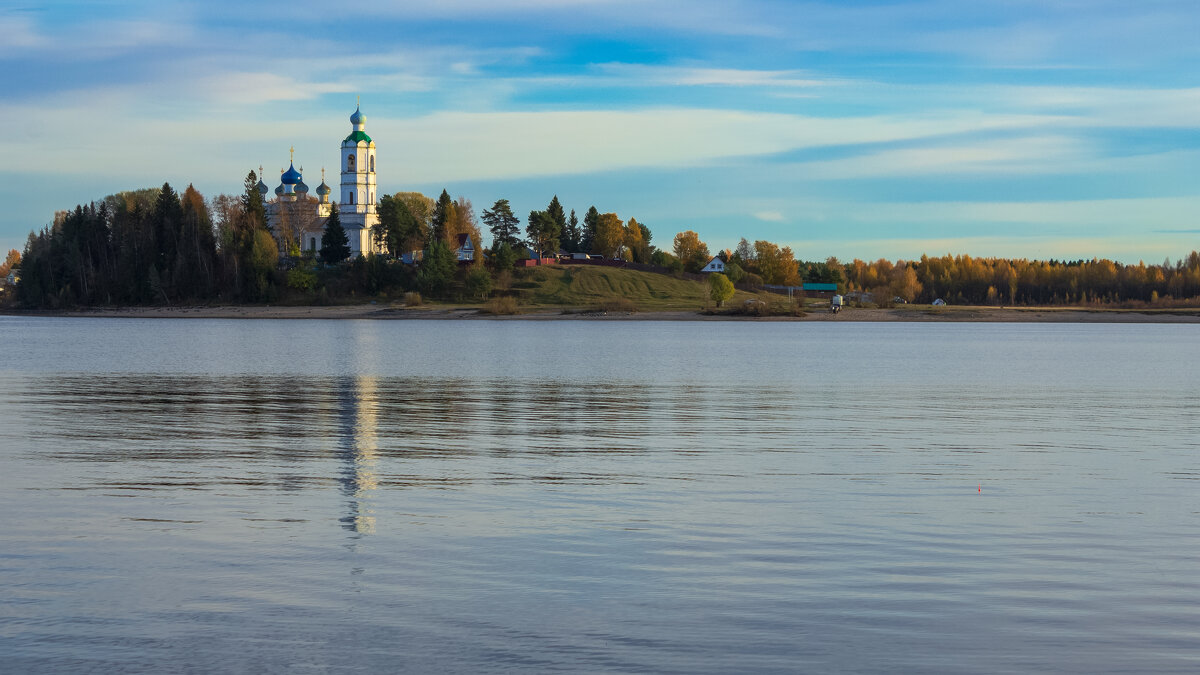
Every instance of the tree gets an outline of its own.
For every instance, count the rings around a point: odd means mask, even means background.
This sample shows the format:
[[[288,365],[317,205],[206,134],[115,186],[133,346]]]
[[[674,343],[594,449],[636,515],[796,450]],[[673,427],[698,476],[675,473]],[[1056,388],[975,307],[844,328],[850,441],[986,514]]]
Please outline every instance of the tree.
[[[466,280],[466,285],[468,293],[473,297],[480,299],[485,299],[492,289],[493,284],[491,276],[483,266],[474,266],[467,275]]]
[[[723,274],[717,273],[713,273],[709,275],[708,281],[711,299],[717,304],[717,307],[721,307],[725,301],[733,297],[735,290],[733,283]]]
[[[261,299],[265,298],[269,289],[270,275],[278,263],[278,247],[270,232],[265,229],[256,229],[254,233],[251,258],[252,268],[255,276],[257,297]]]
[[[3,264],[0,264],[0,276],[7,276],[14,267],[19,267],[21,258],[20,252],[16,249],[11,249],[8,253],[6,258]]]
[[[252,169],[245,178],[245,188],[242,198],[242,204],[245,215],[252,227],[269,229],[266,217],[262,195],[258,190],[257,186],[259,179]]]
[[[550,221],[553,230],[556,234],[555,238],[556,242],[552,250],[557,253],[567,227],[567,219],[563,208],[556,195],[554,195],[545,212]]]
[[[751,244],[743,236],[740,240],[736,248],[731,254],[727,263],[733,263],[738,265],[747,272],[753,272],[756,268],[755,253]]]
[[[424,245],[424,233],[420,223],[404,199],[391,195],[385,195],[380,199],[379,208],[380,225],[378,229],[380,239],[388,251],[395,255],[418,249]]]
[[[498,272],[512,269],[516,259],[516,253],[510,245],[506,242],[502,242],[497,246],[492,249],[491,263],[494,269]]]
[[[319,253],[319,257],[322,262],[329,265],[335,264],[346,260],[351,252],[348,239],[344,229],[341,225],[337,205],[334,204],[324,229],[322,239],[322,243]]]
[[[799,285],[800,281],[797,262],[790,248],[786,247],[781,248],[771,242],[760,240],[754,243],[758,273],[763,279],[766,284],[779,285]]]
[[[704,267],[711,258],[707,245],[700,240],[696,232],[689,230],[677,234],[674,239],[673,248],[676,256],[684,266],[685,270],[689,272],[697,272]]]
[[[625,244],[629,249],[633,262],[646,263],[650,261],[649,229],[631,217],[625,227],[626,233]]]
[[[180,295],[186,298],[203,298],[212,295],[216,281],[215,263],[216,251],[212,222],[203,197],[189,184],[182,197],[177,255],[174,267],[174,285]]]
[[[623,223],[615,213],[606,213],[598,215],[593,237],[592,250],[607,259],[615,257],[625,240],[625,231]]]
[[[585,215],[583,222],[583,227],[580,233],[579,251],[589,253],[597,253],[595,246],[595,241],[596,229],[601,215],[593,204],[589,209]]]
[[[580,223],[573,208],[563,230],[562,241],[562,246],[568,252],[573,253],[581,251],[581,238]]]
[[[529,243],[538,257],[547,252],[553,254],[557,252],[561,231],[557,223],[548,211],[530,211],[526,231]]]
[[[453,201],[446,190],[444,189],[438,199],[433,210],[431,222],[431,231],[430,236],[431,240],[444,240],[446,235],[446,227],[448,218],[452,216],[451,212],[454,207]]]
[[[520,220],[512,212],[508,199],[498,199],[490,210],[484,209],[481,218],[483,222],[489,229],[493,237],[492,248],[496,249],[503,243],[514,249],[522,244],[519,238],[520,228]],[[480,241],[476,245],[483,245]]]
[[[424,252],[418,273],[418,284],[424,294],[439,295],[444,292],[453,277],[456,267],[455,255],[443,239],[438,238],[432,240]]]

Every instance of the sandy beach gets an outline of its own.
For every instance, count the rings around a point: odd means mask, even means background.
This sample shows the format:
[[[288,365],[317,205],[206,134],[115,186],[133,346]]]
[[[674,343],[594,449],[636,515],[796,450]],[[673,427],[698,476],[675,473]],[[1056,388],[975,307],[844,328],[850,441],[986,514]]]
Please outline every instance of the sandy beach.
[[[804,317],[757,317],[703,313],[699,311],[600,312],[575,309],[531,309],[515,315],[498,316],[483,313],[473,307],[406,307],[395,305],[362,304],[330,306],[232,306],[123,307],[83,308],[67,310],[5,311],[7,315],[30,316],[133,318],[275,319],[466,320],[536,321],[545,320],[718,321],[803,321],[876,322],[1050,322],[1073,323],[1200,323],[1200,309],[1144,310],[1109,310],[1069,308],[926,307],[915,306],[886,309],[847,309],[836,315],[824,310],[811,311]]]

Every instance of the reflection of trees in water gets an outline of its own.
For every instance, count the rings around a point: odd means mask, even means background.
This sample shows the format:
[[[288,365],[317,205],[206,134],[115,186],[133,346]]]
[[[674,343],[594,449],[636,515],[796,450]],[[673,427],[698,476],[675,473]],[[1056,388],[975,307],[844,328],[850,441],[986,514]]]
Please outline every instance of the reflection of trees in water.
[[[746,385],[629,383],[527,379],[442,380],[343,376],[234,377],[113,375],[109,376],[54,376],[24,383],[14,415],[50,442],[40,444],[52,458],[130,464],[130,487],[135,475],[146,484],[168,487],[234,485],[291,490],[323,488],[336,481],[347,503],[343,526],[360,533],[375,528],[370,494],[381,487],[448,486],[485,477],[443,461],[478,456],[554,456],[589,453],[628,454],[717,450],[712,443],[729,434],[752,433],[767,443],[794,440],[796,393]]]

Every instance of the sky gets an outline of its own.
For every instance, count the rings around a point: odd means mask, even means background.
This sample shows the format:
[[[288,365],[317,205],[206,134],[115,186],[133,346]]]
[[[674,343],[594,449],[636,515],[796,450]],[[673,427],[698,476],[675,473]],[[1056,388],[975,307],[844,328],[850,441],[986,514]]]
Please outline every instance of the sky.
[[[247,172],[262,165],[273,189],[293,147],[310,187],[327,168],[332,182],[357,99],[377,146],[379,191],[466,196],[479,212],[505,197],[520,216],[545,207],[553,196],[582,215],[590,206],[647,224],[656,245],[669,250],[675,233],[694,229],[714,250],[761,238],[792,247],[799,259],[910,259],[947,253],[1039,259],[1109,258],[1128,263],[1174,260],[1200,247],[1200,9],[1195,0],[950,0],[799,2],[768,0],[415,0],[342,4],[304,0],[280,3],[2,0],[0,18],[0,249],[22,248],[29,232],[51,223],[54,212],[125,190],[191,183],[206,196],[240,192]]]

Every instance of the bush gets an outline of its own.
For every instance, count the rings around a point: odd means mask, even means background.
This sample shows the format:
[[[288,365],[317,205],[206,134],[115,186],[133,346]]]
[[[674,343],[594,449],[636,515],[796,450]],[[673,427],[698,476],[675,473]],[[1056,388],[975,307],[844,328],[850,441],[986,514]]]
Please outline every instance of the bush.
[[[631,300],[624,297],[613,297],[602,300],[595,310],[601,312],[620,312],[633,313],[637,311],[637,305]]]
[[[303,292],[311,292],[316,288],[317,282],[317,277],[315,273],[305,268],[300,267],[288,270],[286,275],[288,287]]]
[[[513,315],[518,313],[518,305],[515,298],[508,296],[502,296],[490,299],[480,310],[484,313],[496,315]]]
[[[486,269],[481,266],[475,266],[468,273],[466,279],[466,286],[468,294],[475,298],[482,299],[486,297],[492,290],[493,284],[491,276]]]
[[[404,302],[405,306],[413,307],[422,305],[422,298],[419,292],[408,292],[404,294]]]

